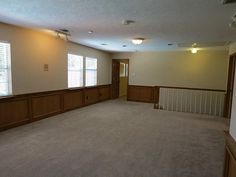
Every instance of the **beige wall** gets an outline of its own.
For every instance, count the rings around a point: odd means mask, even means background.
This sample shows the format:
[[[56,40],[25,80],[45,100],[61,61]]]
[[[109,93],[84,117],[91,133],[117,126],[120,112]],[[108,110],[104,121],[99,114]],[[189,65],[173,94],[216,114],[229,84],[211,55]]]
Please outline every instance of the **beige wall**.
[[[9,25],[4,24],[0,23],[0,40],[9,42],[11,46],[12,74],[13,94],[19,94],[44,91],[63,89],[67,88],[67,53],[69,52],[86,56],[92,57],[96,57],[98,60],[98,85],[111,83],[111,55],[105,52],[94,49],[80,45],[64,41],[57,38],[49,34],[42,32]],[[45,72],[43,68],[44,63],[49,65],[49,71]]]
[[[192,54],[188,51],[166,52],[146,52],[124,53],[116,53],[111,57],[115,59],[119,59],[130,58],[130,71],[129,84],[138,85],[142,85],[153,86],[157,85],[166,86],[193,87],[198,88],[221,89],[226,89],[226,85],[228,62],[228,51],[216,51],[211,50],[207,51],[199,51],[196,55]]]
[[[233,100],[232,111],[231,118],[230,129],[230,133],[236,141],[236,74],[235,76],[234,87]],[[236,53],[236,43],[235,43],[231,45],[230,48],[230,54]]]
[[[233,42],[230,46],[229,50],[229,54],[231,54],[236,53],[236,41],[234,44]]]

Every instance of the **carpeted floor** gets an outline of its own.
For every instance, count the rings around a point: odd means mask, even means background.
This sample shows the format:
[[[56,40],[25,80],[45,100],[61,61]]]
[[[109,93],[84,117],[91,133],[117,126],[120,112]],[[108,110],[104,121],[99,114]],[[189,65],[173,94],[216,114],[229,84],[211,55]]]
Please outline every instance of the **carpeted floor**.
[[[223,130],[228,128],[228,122],[224,119],[218,119],[211,117],[200,115],[170,112],[154,110],[152,104],[128,102],[121,100],[112,100],[83,108],[66,113],[13,129],[0,133],[0,176],[3,177],[222,177],[223,162],[224,156],[224,141]]]

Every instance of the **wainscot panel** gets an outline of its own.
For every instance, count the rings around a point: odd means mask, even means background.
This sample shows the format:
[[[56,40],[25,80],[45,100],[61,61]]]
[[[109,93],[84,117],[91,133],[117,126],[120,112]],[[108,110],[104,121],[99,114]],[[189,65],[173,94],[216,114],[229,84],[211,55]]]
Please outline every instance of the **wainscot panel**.
[[[93,104],[98,102],[99,100],[99,91],[97,87],[89,87],[85,89],[85,105]]]
[[[63,94],[64,106],[64,111],[66,111],[81,107],[83,106],[84,99],[83,96],[83,89],[78,89],[80,90],[69,91]]]
[[[32,99],[31,104],[32,102],[32,107],[33,119],[39,119],[50,116],[56,114],[60,113],[61,111],[61,95],[56,93],[57,94],[52,93],[54,94],[49,94],[37,96],[32,97]]]
[[[133,101],[148,102],[153,103],[154,101],[154,91],[155,87],[147,86],[141,86],[133,85],[129,85],[128,87],[128,91],[127,100],[129,101]]]
[[[29,111],[28,106],[29,106],[27,97],[23,97],[21,98],[12,98],[1,100],[0,101],[0,130],[3,130],[9,128],[26,123],[30,121]]]
[[[85,88],[59,90],[55,91],[51,91],[38,93],[33,93],[21,95],[12,96],[4,97],[0,97],[0,130],[3,130],[21,125],[44,118],[52,116],[64,112],[81,107],[91,104],[110,99],[111,89],[111,85],[103,85],[101,86],[97,86]]]
[[[99,90],[99,101],[103,101],[111,98],[111,90],[110,86],[100,86],[98,90]]]

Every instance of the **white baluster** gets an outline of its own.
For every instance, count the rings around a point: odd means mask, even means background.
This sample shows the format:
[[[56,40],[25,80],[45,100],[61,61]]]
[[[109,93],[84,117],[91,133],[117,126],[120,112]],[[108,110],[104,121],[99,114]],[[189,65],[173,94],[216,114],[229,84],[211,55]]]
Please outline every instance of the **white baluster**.
[[[183,90],[181,90],[181,112],[183,112]]]
[[[167,110],[169,110],[169,90],[167,88]]]
[[[213,114],[212,113],[212,93],[210,91],[210,106],[209,115]]]
[[[200,106],[199,111],[201,115],[202,113],[202,91],[200,91]]]

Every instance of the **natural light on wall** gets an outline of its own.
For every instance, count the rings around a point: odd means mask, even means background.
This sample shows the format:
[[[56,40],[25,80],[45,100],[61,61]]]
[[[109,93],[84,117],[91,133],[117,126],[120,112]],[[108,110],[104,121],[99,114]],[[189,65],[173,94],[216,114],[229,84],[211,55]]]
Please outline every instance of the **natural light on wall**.
[[[97,60],[96,58],[92,58],[86,57],[86,66],[85,70],[86,80],[86,86],[92,86],[97,85]]]
[[[10,45],[11,44],[7,43],[0,42],[0,96],[4,96],[12,94],[12,89],[11,72],[11,60],[10,49]]]
[[[83,56],[68,54],[68,88],[82,87],[83,85]]]

